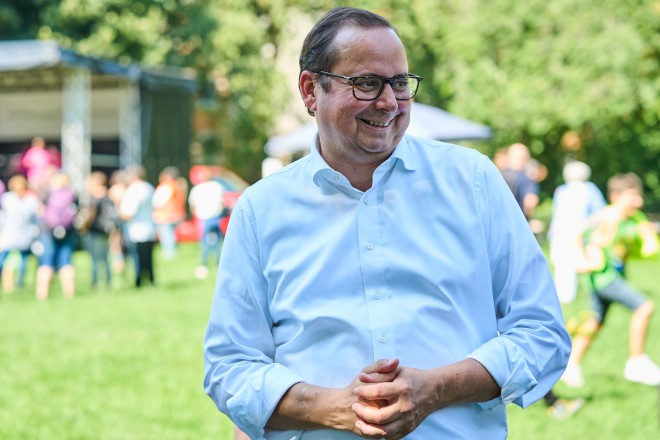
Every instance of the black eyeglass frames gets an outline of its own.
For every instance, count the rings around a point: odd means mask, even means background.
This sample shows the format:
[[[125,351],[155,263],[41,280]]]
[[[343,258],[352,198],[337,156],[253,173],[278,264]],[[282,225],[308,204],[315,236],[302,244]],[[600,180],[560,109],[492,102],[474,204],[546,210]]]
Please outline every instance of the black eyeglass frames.
[[[341,75],[325,71],[315,71],[319,74],[342,79],[351,82],[353,95],[357,100],[369,101],[378,99],[384,89],[386,83],[390,85],[397,100],[410,100],[416,95],[419,85],[423,78],[414,74],[407,74],[389,78],[374,76],[353,76],[355,77]]]

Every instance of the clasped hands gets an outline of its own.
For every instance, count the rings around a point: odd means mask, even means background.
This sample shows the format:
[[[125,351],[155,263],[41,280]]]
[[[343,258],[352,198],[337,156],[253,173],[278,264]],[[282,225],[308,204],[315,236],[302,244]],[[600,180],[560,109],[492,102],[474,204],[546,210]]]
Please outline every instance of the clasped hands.
[[[377,438],[398,439],[402,438],[411,432],[432,412],[437,409],[438,395],[436,387],[425,378],[425,371],[401,366],[397,358],[389,360],[380,360],[364,368],[350,385],[357,401],[351,404],[351,409],[357,418],[352,431],[358,435],[367,438]]]

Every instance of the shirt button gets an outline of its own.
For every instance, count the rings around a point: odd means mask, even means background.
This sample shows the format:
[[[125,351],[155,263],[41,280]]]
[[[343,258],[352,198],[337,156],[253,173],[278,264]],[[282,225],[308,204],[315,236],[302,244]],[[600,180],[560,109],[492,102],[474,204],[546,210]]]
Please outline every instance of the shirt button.
[[[368,243],[367,245],[367,249],[372,250],[374,248],[374,244],[372,243]]]
[[[374,296],[375,299],[380,299],[381,297],[381,293],[377,291],[376,291],[373,296]]]
[[[334,175],[333,179],[336,181],[339,181],[340,177],[338,175]]]
[[[381,336],[380,338],[380,342],[382,343],[386,343],[387,342],[387,338],[385,336]]]
[[[369,204],[369,200],[368,198],[364,198],[363,202],[366,206],[367,205]]]

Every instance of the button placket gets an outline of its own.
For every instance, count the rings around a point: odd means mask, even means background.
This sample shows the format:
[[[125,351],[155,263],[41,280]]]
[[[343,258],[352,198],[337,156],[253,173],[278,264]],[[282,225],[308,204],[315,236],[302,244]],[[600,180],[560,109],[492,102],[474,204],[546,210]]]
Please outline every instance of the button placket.
[[[362,195],[361,199],[357,206],[358,239],[360,244],[360,263],[364,285],[364,292],[371,333],[371,339],[373,354],[376,358],[392,358],[397,356],[393,342],[390,325],[392,312],[385,293],[386,286],[384,278],[385,267],[380,250],[382,244],[380,240],[381,234],[379,216],[379,205],[377,201],[378,188],[374,187]]]

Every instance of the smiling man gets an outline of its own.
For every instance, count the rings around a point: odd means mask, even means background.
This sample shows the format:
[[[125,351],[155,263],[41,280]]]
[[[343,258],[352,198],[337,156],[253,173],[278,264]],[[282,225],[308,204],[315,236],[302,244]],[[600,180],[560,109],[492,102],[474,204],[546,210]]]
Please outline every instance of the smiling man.
[[[223,249],[205,343],[205,388],[218,407],[253,439],[448,438],[506,438],[507,432],[505,405],[512,402],[525,407],[545,395],[564,370],[571,347],[547,263],[499,171],[485,156],[467,148],[406,136],[412,102],[422,78],[409,72],[405,49],[394,28],[381,16],[355,8],[336,8],[324,16],[309,33],[301,50],[299,87],[304,104],[317,121],[319,131],[310,155],[253,185],[243,195],[234,209]]]

